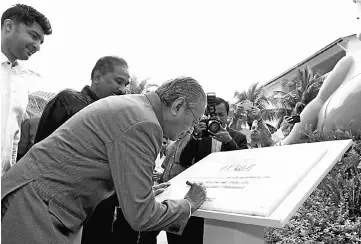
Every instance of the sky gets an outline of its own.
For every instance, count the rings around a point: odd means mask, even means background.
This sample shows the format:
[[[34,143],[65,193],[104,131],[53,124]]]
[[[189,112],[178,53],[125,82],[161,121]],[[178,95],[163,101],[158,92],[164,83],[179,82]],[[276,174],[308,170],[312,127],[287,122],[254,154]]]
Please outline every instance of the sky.
[[[122,57],[128,62],[130,71],[140,79],[150,78],[149,82],[160,84],[166,80],[180,76],[191,76],[200,82],[206,92],[215,92],[219,96],[227,100],[231,100],[235,92],[245,90],[254,82],[264,83],[285,71],[340,37],[357,33],[355,5],[352,0],[305,0],[301,1],[287,0],[236,1],[192,0],[173,1],[169,0],[130,0],[74,1],[24,0],[20,3],[31,5],[50,19],[54,34],[45,37],[45,41],[40,50],[26,62],[26,66],[40,74],[41,80],[33,81],[33,89],[56,92],[66,88],[72,88],[80,91],[84,86],[90,84],[90,73],[97,60],[102,56],[113,55]],[[1,0],[1,12],[19,1]]]

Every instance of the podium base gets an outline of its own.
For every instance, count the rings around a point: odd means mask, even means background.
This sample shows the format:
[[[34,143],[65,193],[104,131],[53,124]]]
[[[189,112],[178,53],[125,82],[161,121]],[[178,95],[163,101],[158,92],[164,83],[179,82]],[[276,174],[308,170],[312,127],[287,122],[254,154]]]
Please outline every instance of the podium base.
[[[265,243],[264,239],[265,227],[261,226],[250,225],[238,223],[224,221],[212,219],[204,219],[204,244],[239,244],[263,244]]]

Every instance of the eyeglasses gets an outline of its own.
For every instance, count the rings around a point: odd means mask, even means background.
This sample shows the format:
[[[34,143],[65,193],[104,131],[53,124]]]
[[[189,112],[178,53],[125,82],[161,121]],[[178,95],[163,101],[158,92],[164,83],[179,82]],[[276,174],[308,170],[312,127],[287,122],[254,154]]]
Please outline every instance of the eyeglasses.
[[[194,124],[198,124],[200,120],[201,119],[197,119],[189,105],[187,101],[186,102],[187,108],[190,110],[194,118]]]

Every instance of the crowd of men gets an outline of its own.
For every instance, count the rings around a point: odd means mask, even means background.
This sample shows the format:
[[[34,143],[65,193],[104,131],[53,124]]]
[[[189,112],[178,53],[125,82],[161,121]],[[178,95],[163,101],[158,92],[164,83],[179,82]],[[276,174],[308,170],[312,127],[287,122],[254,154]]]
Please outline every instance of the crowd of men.
[[[206,198],[206,189],[201,183],[189,182],[190,189],[183,199],[156,202],[154,197],[170,185],[168,181],[209,154],[214,152],[247,149],[247,140],[243,134],[227,126],[229,104],[221,98],[216,98],[215,115],[220,122],[222,128],[216,133],[209,132],[209,136],[199,136],[208,128],[202,120],[207,103],[207,97],[201,85],[192,77],[179,77],[166,81],[154,91],[143,94],[125,95],[125,89],[130,80],[128,65],[124,59],[114,56],[106,56],[99,59],[90,73],[91,83],[78,92],[71,89],[66,89],[57,94],[46,106],[40,119],[23,124],[28,100],[26,81],[21,75],[18,60],[27,60],[40,49],[45,36],[52,33],[50,21],[33,7],[22,4],[17,4],[6,10],[1,17],[1,159],[2,168],[1,191],[1,239],[5,243],[156,243],[159,230],[166,230],[168,243],[203,243],[203,219],[191,216],[194,211],[200,207]],[[18,151],[22,128],[33,128],[33,144],[26,145],[24,150]],[[163,172],[154,171],[155,162],[161,151],[164,155]],[[164,139],[174,141],[165,149]],[[154,186],[154,180],[162,183]]]

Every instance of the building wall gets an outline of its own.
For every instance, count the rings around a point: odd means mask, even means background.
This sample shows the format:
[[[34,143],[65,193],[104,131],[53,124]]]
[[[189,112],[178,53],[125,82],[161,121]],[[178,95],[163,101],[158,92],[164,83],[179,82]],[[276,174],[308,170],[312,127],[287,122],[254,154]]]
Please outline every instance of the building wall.
[[[340,59],[346,55],[346,53],[344,49],[337,45],[336,45],[331,48],[313,58],[304,64],[296,68],[290,72],[278,78],[271,83],[265,86],[266,96],[272,96],[274,91],[281,91],[288,92],[288,88],[284,85],[288,82],[286,81],[291,81],[297,77],[298,71],[299,69],[303,69],[307,67],[311,69],[314,72],[318,72],[322,74],[329,73],[334,67]],[[347,43],[340,44],[345,48],[347,48]]]

